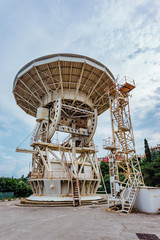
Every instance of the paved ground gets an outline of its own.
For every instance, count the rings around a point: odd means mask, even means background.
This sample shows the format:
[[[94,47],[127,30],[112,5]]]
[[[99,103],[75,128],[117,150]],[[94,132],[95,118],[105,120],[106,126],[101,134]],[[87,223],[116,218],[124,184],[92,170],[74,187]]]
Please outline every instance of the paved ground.
[[[85,206],[73,208],[74,207],[21,207],[15,206],[16,201],[12,201],[10,202],[0,202],[0,240],[56,240],[56,239],[60,240],[64,239],[71,240],[108,240],[112,239],[117,240],[127,240],[138,239],[135,233],[144,233],[155,234],[160,238],[160,214],[155,215],[153,214],[148,215],[146,214],[137,214],[133,213],[128,215],[109,212],[106,211],[106,206],[104,205],[94,208],[90,206]]]

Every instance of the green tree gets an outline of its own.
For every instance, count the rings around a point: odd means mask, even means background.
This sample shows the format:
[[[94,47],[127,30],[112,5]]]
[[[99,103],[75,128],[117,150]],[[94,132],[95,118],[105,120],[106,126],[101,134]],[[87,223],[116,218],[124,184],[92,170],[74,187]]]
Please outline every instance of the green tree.
[[[100,166],[104,181],[106,187],[107,193],[110,193],[110,184],[109,169],[109,163],[107,162],[101,161]],[[105,191],[104,184],[103,186],[103,181],[101,179],[101,186],[103,187],[101,187],[97,190],[101,191]]]
[[[156,187],[160,187],[160,153],[154,151],[152,152],[151,153],[151,161],[149,162],[146,156],[142,159],[141,163],[140,163],[143,176],[145,184],[145,185],[150,186]]]
[[[147,140],[145,138],[144,140],[145,154],[148,161],[149,162],[151,162],[151,155],[150,151]]]
[[[26,197],[32,194],[32,191],[27,179],[23,175],[22,177],[18,179],[11,177],[13,178],[0,177],[0,192],[14,192],[14,196],[17,197]]]

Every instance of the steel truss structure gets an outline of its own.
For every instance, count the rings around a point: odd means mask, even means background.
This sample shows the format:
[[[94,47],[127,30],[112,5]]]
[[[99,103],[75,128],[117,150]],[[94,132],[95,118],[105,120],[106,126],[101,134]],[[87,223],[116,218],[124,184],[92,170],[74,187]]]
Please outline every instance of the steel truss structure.
[[[76,206],[81,204],[81,195],[96,194],[97,189],[100,181],[100,177],[96,153],[97,151],[92,139],[91,139],[96,129],[97,121],[97,111],[89,112],[85,110],[60,103],[63,101],[61,99],[57,99],[53,104],[50,110],[49,119],[47,120],[41,120],[36,127],[33,136],[31,145],[36,153],[33,154],[32,165],[32,170],[30,183],[33,191],[37,194],[42,195],[44,194],[42,186],[40,187],[38,179],[52,179],[56,178],[61,179],[61,194],[69,195],[73,194],[73,205]],[[79,115],[81,111],[82,115],[83,121],[89,119],[91,124],[89,129],[77,130],[76,124],[80,124],[83,122],[80,122],[71,117],[76,109]],[[61,144],[57,141],[55,143],[51,140],[56,130],[59,131],[70,133],[64,140]],[[88,165],[90,169],[91,179],[84,178],[84,168]],[[63,120],[64,116],[69,122],[69,127],[63,124]],[[68,119],[67,115],[66,110],[71,110],[72,114]],[[39,181],[42,183],[42,180]]]
[[[131,211],[137,194],[138,186],[144,185],[144,183],[137,155],[136,154],[135,144],[131,120],[129,102],[129,92],[136,87],[134,81],[128,78],[124,77],[118,84],[114,84],[112,88],[108,89],[108,93],[110,106],[111,119],[112,131],[113,139],[104,139],[103,148],[110,151],[109,158],[109,169],[110,177],[111,195],[110,202],[114,203],[117,202],[121,202],[122,206],[122,211],[127,213]]]
[[[101,180],[97,158],[97,152],[98,150],[93,141],[93,137],[96,129],[98,116],[109,108],[109,99],[106,93],[106,87],[111,87],[115,79],[109,70],[102,64],[90,58],[84,56],[72,54],[55,54],[36,59],[23,67],[16,76],[14,82],[13,91],[17,104],[27,113],[35,117],[37,122],[31,141],[31,146],[33,150],[22,149],[18,148],[18,152],[32,153],[32,169],[30,175],[30,184],[34,193],[27,199],[39,201],[55,201],[59,202],[68,201],[73,201],[74,206],[80,205],[84,201],[93,201],[102,199],[96,195],[97,190]],[[67,138],[61,143],[54,140],[56,131],[62,132],[68,134]]]

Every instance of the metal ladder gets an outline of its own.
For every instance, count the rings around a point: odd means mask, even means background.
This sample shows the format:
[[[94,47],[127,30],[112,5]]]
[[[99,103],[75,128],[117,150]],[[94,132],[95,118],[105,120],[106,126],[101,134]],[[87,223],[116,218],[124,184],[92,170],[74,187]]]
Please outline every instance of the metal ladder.
[[[115,181],[119,182],[117,181],[119,180],[118,175],[118,170],[116,162],[114,158],[112,157],[113,158],[109,159],[109,165],[110,177],[110,181],[112,177],[113,179],[114,177],[114,181],[112,182],[110,182],[111,191],[111,195],[114,197],[116,197],[115,186]]]
[[[80,194],[79,186],[79,182],[78,178],[73,177],[72,179],[71,177],[72,186],[73,200],[73,206],[77,206],[81,205]]]
[[[63,141],[61,145],[59,145],[59,151],[60,151],[63,164],[64,168],[68,173],[71,180],[72,191],[73,197],[73,206],[76,206],[81,205],[80,192],[79,186],[79,182],[78,177],[73,176],[72,171],[68,168],[67,161],[65,154],[65,148],[68,144],[69,146],[69,142],[71,138],[71,137],[69,134]]]

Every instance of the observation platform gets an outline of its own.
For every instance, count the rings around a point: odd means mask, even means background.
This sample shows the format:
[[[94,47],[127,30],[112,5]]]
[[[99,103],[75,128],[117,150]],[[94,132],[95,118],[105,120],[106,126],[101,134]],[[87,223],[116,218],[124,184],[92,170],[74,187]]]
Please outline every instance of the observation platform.
[[[128,93],[134,89],[135,87],[135,81],[133,79],[126,77],[123,78],[119,81],[117,86],[119,91],[123,93]]]
[[[105,139],[103,139],[103,149],[113,151],[117,150],[117,147],[114,145],[113,140],[113,139],[109,137]]]

